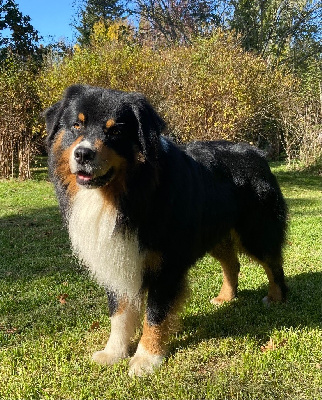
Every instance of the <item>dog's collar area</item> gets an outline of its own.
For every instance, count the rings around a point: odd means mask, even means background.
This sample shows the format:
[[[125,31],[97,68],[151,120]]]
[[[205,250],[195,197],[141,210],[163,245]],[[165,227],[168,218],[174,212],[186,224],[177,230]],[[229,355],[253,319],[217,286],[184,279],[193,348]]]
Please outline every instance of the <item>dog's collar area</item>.
[[[113,177],[114,175],[114,169],[112,166],[107,172],[107,173],[101,176],[94,177],[94,175],[86,172],[80,171],[76,173],[76,181],[79,185],[90,188],[94,188],[101,187],[109,183]]]

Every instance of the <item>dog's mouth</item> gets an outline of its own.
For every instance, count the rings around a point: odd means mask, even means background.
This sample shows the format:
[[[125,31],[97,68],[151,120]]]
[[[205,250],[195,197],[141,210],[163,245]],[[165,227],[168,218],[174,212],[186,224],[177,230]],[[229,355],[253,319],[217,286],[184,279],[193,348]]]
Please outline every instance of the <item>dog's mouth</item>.
[[[93,174],[82,171],[78,171],[76,174],[76,181],[79,185],[84,186],[90,188],[101,187],[109,183],[113,177],[114,175],[114,169],[112,166],[105,174],[100,176],[96,176]]]

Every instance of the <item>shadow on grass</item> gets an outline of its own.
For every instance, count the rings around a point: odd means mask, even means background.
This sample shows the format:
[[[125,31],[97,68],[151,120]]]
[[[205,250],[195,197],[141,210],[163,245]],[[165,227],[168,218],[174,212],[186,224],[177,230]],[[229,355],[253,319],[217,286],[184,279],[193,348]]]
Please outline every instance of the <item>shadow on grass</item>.
[[[289,214],[293,217],[291,218],[298,217],[305,217],[303,216],[312,217],[318,217],[321,215],[321,211],[320,207],[316,204],[316,199],[310,199],[291,197],[293,198],[287,197],[286,199],[288,206],[289,210]]]
[[[288,170],[284,168],[282,169],[273,169],[273,173],[277,178],[278,182],[282,185],[286,185],[289,187],[311,190],[315,190],[322,184],[322,179],[321,175],[317,172],[313,174],[309,171],[303,170],[305,171],[297,171],[290,169]]]
[[[287,279],[289,290],[287,302],[280,304],[273,304],[269,306],[262,303],[261,300],[267,293],[267,287],[260,288],[256,290],[242,290],[239,294],[238,298],[230,303],[226,303],[221,306],[214,306],[212,311],[196,315],[183,316],[183,321],[181,325],[181,330],[189,334],[187,339],[183,340],[175,340],[170,348],[183,347],[187,347],[191,345],[196,344],[202,340],[208,340],[212,338],[235,337],[241,337],[248,336],[260,339],[266,339],[274,329],[293,329],[307,327],[312,329],[317,328],[322,328],[322,302],[321,298],[322,278],[322,272],[312,272],[308,273],[303,273]]]
[[[0,219],[0,252],[1,256],[0,269],[0,277],[11,281],[15,279],[20,280],[37,274],[48,273],[50,270],[51,260],[66,255],[69,251],[69,243],[67,233],[63,227],[61,218],[59,213],[57,207],[49,207],[45,208],[32,210],[33,209],[24,210],[24,214],[15,215]]]

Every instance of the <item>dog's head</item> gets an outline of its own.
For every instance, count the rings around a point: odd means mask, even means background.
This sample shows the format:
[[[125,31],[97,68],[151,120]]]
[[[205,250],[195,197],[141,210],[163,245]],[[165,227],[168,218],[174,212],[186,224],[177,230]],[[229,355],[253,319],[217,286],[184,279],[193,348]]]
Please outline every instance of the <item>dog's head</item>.
[[[140,163],[154,164],[157,159],[159,144],[159,137],[165,123],[152,107],[144,96],[138,93],[129,93],[84,85],[73,85],[67,89],[62,100],[56,103],[45,112],[47,131],[47,142],[51,158],[54,164],[54,173],[67,185],[71,183],[81,185],[88,188],[106,186],[128,167]]]

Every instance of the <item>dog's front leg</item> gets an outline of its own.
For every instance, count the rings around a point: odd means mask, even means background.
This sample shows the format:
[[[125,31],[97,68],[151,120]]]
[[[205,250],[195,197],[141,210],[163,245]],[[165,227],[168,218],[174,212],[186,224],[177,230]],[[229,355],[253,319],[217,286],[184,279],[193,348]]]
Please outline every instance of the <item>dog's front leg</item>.
[[[153,325],[145,318],[142,337],[138,345],[137,351],[131,360],[129,374],[131,376],[143,376],[141,375],[152,373],[155,368],[159,367],[166,354],[167,341],[169,332],[168,321],[164,321],[161,325]]]
[[[94,361],[100,364],[106,364],[111,365],[128,356],[128,349],[130,340],[134,335],[139,322],[139,304],[130,303],[126,298],[118,298],[114,293],[107,291],[111,324],[111,332],[108,341],[104,350],[95,352],[92,357]]]
[[[183,292],[181,283],[170,287],[168,286],[160,286],[156,288],[149,288],[147,303],[147,307],[143,327],[143,333],[136,352],[130,362],[129,376],[140,376],[152,373],[155,369],[159,367],[167,352],[167,346],[170,334],[173,330],[179,308],[183,302]]]

